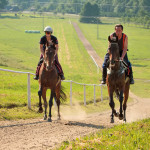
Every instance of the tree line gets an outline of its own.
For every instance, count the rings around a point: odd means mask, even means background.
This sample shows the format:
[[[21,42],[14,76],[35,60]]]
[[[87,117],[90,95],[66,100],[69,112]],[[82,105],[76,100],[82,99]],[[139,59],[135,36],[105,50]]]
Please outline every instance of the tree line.
[[[4,8],[5,5],[9,10],[13,5],[14,11],[24,11],[24,10],[44,12],[52,12],[56,14],[58,13],[67,14],[65,13],[73,14],[77,14],[81,16],[80,19],[81,22],[90,23],[100,23],[99,19],[96,18],[101,17],[121,17],[124,22],[127,23],[135,22],[136,23],[144,24],[145,27],[148,27],[150,23],[150,0],[0,0],[0,9]]]
[[[49,11],[53,12],[54,10],[61,13],[65,13],[80,14],[85,4],[89,2],[93,5],[94,4],[98,6],[99,10],[100,16],[117,17],[126,16],[131,17],[136,15],[140,16],[144,16],[146,15],[150,16],[150,0],[0,0],[0,6],[3,2],[5,5],[7,1],[8,3],[8,5],[14,4],[18,5],[20,11],[25,10],[30,10],[32,6],[33,7],[34,7],[36,11]]]

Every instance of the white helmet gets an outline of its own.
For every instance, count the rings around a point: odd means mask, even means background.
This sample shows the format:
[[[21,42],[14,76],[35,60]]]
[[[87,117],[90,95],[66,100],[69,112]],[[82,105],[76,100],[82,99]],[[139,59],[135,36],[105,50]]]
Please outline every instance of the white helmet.
[[[53,29],[49,26],[47,26],[46,28],[45,26],[44,32],[47,32],[45,31],[50,32],[51,32],[51,35],[53,33]]]

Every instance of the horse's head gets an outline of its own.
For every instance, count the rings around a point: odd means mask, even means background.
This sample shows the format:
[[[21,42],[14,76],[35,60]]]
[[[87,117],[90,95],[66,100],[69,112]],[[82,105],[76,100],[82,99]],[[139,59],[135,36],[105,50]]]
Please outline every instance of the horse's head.
[[[44,62],[46,65],[46,70],[49,71],[53,69],[54,65],[55,56],[56,50],[54,46],[52,45],[48,45],[46,48],[44,56]]]
[[[116,62],[119,62],[119,56],[120,58],[119,49],[118,43],[112,42],[114,43],[110,43],[110,46],[108,51],[109,55],[110,63],[110,67],[113,71],[114,68],[116,68]]]

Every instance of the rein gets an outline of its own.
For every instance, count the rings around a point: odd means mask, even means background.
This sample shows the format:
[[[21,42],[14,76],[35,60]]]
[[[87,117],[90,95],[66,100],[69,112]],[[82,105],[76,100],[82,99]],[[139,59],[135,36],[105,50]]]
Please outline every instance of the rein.
[[[55,67],[54,63],[55,59],[55,56],[54,58],[51,64],[52,64],[53,67],[52,68],[50,71],[51,72]],[[46,61],[43,57],[44,67],[43,67],[46,71]]]
[[[114,62],[121,62],[123,64],[124,68],[128,68],[128,66],[124,60],[119,59],[115,59]]]
[[[115,59],[114,61],[116,62],[120,62],[120,67],[118,71],[117,69],[116,73],[120,74],[120,75],[124,73],[125,71],[126,68],[127,70],[127,65],[123,60],[119,59]],[[108,74],[112,74],[115,73],[115,71],[110,68],[111,69],[107,68],[107,70]],[[112,66],[113,66],[113,65],[112,64]]]
[[[45,64],[46,65],[45,61],[44,63],[44,65],[43,69],[47,71],[46,68]],[[55,66],[54,68],[54,64],[52,68],[49,72],[52,72],[50,71],[54,70]]]

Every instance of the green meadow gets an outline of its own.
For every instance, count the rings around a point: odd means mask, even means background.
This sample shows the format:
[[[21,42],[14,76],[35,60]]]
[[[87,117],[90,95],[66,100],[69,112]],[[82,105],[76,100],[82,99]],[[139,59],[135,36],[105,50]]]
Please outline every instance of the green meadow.
[[[59,60],[63,68],[65,74],[66,80],[70,80],[87,84],[100,84],[101,72],[97,74],[97,69],[91,58],[86,51],[83,45],[79,39],[71,23],[76,21],[86,37],[90,42],[100,57],[104,58],[108,44],[107,43],[107,36],[112,32],[115,24],[105,23],[106,19],[104,19],[104,23],[98,26],[98,31],[99,37],[97,40],[97,25],[87,24],[82,24],[78,22],[78,19],[69,17],[51,16],[45,15],[44,19],[41,15],[27,14],[17,14],[17,17],[13,14],[1,14],[0,21],[0,68],[18,71],[22,71],[35,73],[36,67],[40,57],[39,42],[40,38],[44,35],[43,26],[49,25],[53,28],[54,32],[53,34],[58,38],[59,44]],[[38,82],[33,80],[33,75],[31,75],[31,110],[27,110],[27,75],[0,71],[0,120],[7,119],[15,119],[24,118],[22,119],[40,117],[43,115],[37,113],[38,107]],[[150,35],[150,30],[125,25],[125,32],[129,38],[129,49],[128,55],[133,65],[134,75],[136,84],[131,86],[131,90],[137,95],[143,97],[149,97],[150,90],[149,77],[150,60],[149,57],[150,54],[148,50],[150,46],[148,39]],[[79,103],[86,112],[89,113],[105,110],[109,108],[108,101],[100,102],[99,101],[95,107],[92,102],[94,97],[93,86],[86,87],[86,93],[87,107],[83,106],[84,98],[83,93],[84,91],[83,86],[79,85],[73,84],[72,91],[73,89],[73,94],[72,98],[73,104]],[[70,83],[63,82],[62,84],[65,88],[65,92],[67,95],[67,101],[64,105],[69,105],[70,95]],[[96,86],[96,100],[100,101],[101,93],[100,87]],[[108,99],[107,88],[103,86],[103,96],[105,100]],[[35,33],[25,33],[25,30],[39,30],[41,34]],[[49,98],[49,90],[46,97]]]
[[[109,129],[104,129],[94,134],[80,138],[76,138],[76,140],[72,141],[67,141],[63,142],[61,147],[56,149],[63,150],[67,150],[71,149],[72,150],[85,150],[83,149],[92,150],[139,150],[137,149],[144,150],[149,150],[150,148],[150,119],[146,119],[144,120],[128,124],[123,124],[116,126],[113,127]]]

